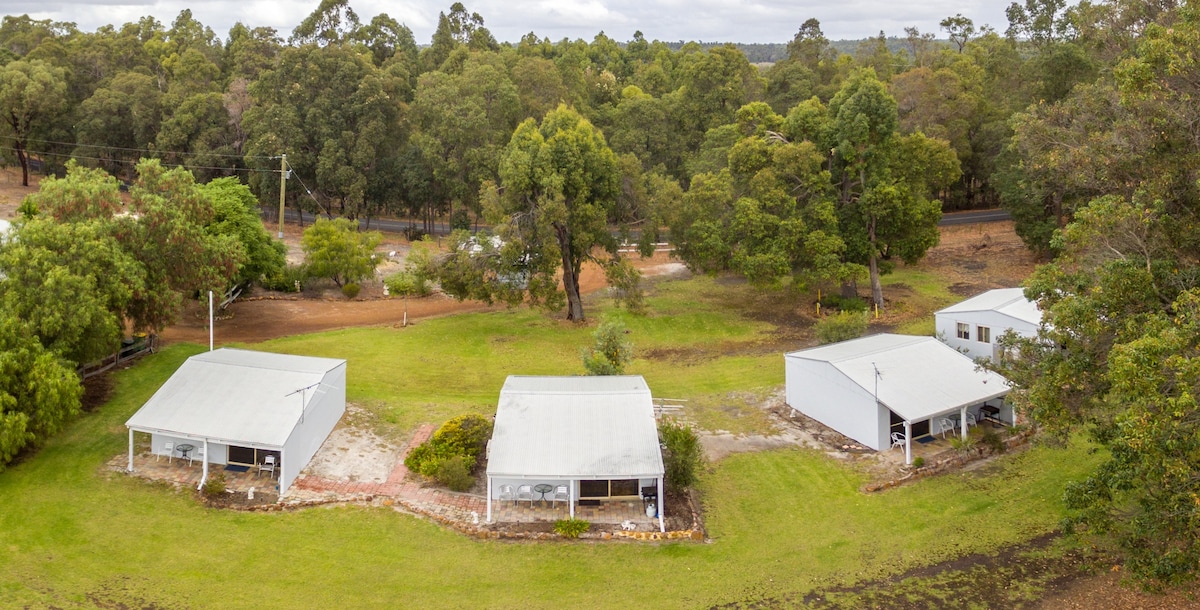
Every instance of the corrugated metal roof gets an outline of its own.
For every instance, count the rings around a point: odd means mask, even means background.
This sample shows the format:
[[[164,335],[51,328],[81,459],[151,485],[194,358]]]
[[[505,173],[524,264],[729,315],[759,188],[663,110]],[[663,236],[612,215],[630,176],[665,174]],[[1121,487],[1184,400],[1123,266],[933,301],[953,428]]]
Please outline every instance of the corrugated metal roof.
[[[253,445],[282,446],[300,419],[303,406],[310,402],[320,386],[301,392],[296,391],[322,382],[327,373],[345,364],[345,360],[278,354],[224,348],[190,357],[126,423],[129,428]]]
[[[1022,321],[1036,325],[1040,323],[1043,314],[1035,302],[1026,299],[1023,288],[1007,288],[990,290],[940,310],[935,313],[959,313],[989,311],[996,311]]]
[[[661,476],[664,471],[650,391],[642,376],[536,377],[510,376],[501,390],[489,452],[487,475],[494,477],[611,479]]]
[[[934,338],[889,334],[879,334],[853,340],[786,354],[786,357],[827,362],[853,382],[876,396],[877,400],[906,420],[918,421],[1005,395],[1009,389],[1007,380],[994,372],[978,369],[973,360]]]

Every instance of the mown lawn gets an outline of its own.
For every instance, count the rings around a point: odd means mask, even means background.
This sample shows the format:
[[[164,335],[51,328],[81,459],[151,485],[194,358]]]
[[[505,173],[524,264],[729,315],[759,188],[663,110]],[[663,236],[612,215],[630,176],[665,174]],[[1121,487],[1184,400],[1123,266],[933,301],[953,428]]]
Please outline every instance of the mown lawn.
[[[870,579],[970,552],[988,552],[1051,530],[1061,517],[1060,490],[1063,482],[1081,477],[1097,459],[1083,448],[1038,448],[1000,459],[992,470],[930,479],[885,493],[862,495],[860,475],[819,453],[794,450],[737,455],[718,462],[701,481],[712,544],[505,543],[475,540],[392,510],[355,507],[321,508],[288,513],[250,514],[201,508],[188,494],[108,473],[102,464],[126,449],[124,422],[198,346],[180,345],[169,348],[116,375],[114,396],[104,407],[81,418],[37,454],[0,475],[0,607],[314,608],[339,607],[689,607],[790,597],[818,587]],[[590,329],[574,329],[526,310],[435,319],[405,330],[361,329],[282,339],[257,348],[349,359],[349,399],[367,404],[384,425],[403,432],[419,421],[438,422],[465,409],[490,412],[505,374],[572,374],[580,372],[577,351],[590,340]],[[708,279],[669,288],[647,318],[627,318],[639,350],[674,350],[685,357],[637,360],[631,372],[645,374],[656,395],[689,398],[717,397],[732,391],[762,392],[783,382],[781,355],[728,355],[730,344],[758,345],[774,332],[772,325],[741,318],[734,309],[705,305],[704,292],[719,288]],[[665,315],[673,300],[680,310]]]

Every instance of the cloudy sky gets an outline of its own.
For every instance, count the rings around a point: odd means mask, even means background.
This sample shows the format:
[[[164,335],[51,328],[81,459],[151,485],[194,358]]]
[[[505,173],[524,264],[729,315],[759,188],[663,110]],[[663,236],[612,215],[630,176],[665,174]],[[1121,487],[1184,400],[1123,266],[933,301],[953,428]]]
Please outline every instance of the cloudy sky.
[[[960,13],[972,19],[976,25],[989,24],[1002,33],[1008,25],[1003,13],[1007,0],[925,0],[907,3],[871,0],[464,0],[467,10],[479,13],[498,41],[516,41],[530,31],[553,40],[582,38],[590,41],[599,30],[618,41],[627,41],[640,29],[647,39],[752,42],[789,42],[805,19],[816,17],[828,39],[856,39],[874,35],[882,30],[891,35],[902,35],[906,25],[943,36],[937,24],[942,18]],[[32,18],[74,22],[86,32],[106,24],[120,25],[150,14],[168,26],[182,9],[190,8],[196,18],[224,38],[233,24],[240,21],[251,27],[270,26],[286,38],[300,21],[317,7],[320,0],[0,0],[0,15],[29,14]],[[447,11],[454,0],[351,0],[350,5],[363,21],[384,12],[411,28],[419,44],[429,44],[440,11]]]

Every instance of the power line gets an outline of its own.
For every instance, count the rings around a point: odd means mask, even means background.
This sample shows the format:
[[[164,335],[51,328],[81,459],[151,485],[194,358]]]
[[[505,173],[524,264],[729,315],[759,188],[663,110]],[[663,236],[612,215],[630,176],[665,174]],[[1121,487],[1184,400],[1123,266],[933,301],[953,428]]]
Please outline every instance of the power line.
[[[96,144],[88,144],[26,138],[25,141],[46,144],[69,146],[80,148],[94,148],[119,151],[134,152],[142,152],[160,155],[204,155],[233,158],[270,160],[277,159],[279,156],[249,155],[241,155],[224,153],[169,151],[140,148],[134,148],[120,147]],[[17,140],[16,136],[6,135],[1,137],[11,140]]]
[[[136,166],[137,162],[129,160],[103,158],[33,150],[23,149],[27,155],[35,155],[41,157],[54,157],[102,162],[109,162],[132,166]],[[169,163],[162,163],[166,167],[170,168],[181,167],[187,169],[198,169],[218,171],[225,171],[255,173],[278,173],[278,169],[265,169],[211,166],[202,166],[179,163],[175,164]],[[0,147],[4,151],[16,152],[19,150],[11,147]]]
[[[329,211],[325,208],[319,200],[315,197],[311,191],[299,176],[299,175],[293,172],[292,174],[305,190],[308,195],[328,217],[330,215]]]

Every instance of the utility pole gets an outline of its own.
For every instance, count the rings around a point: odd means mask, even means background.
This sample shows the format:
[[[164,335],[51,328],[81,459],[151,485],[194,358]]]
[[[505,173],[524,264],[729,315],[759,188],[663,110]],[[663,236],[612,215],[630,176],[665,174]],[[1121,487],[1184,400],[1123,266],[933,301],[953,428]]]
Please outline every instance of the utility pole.
[[[281,241],[284,236],[284,213],[287,173],[288,175],[286,152],[281,157],[281,173],[279,203],[279,218],[278,237]]]

